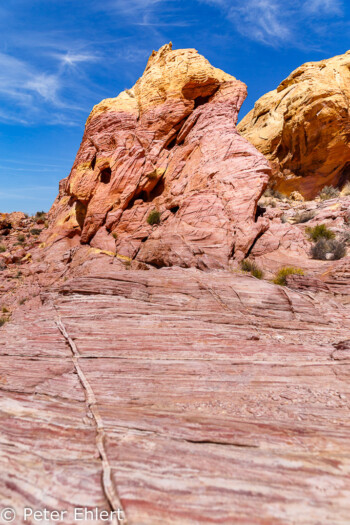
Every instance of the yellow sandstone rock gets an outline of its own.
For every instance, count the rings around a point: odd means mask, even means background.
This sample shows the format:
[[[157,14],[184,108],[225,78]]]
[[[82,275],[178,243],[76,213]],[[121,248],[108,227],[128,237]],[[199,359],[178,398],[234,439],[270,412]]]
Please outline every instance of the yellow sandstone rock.
[[[350,51],[344,54],[327,60],[307,63],[298,68],[273,91],[266,94],[257,101],[253,110],[245,116],[238,126],[239,132],[270,160],[276,162],[279,167],[275,174],[276,189],[288,195],[295,190],[307,198],[314,198],[325,185],[342,186],[350,177],[350,124],[349,113],[350,91]]]

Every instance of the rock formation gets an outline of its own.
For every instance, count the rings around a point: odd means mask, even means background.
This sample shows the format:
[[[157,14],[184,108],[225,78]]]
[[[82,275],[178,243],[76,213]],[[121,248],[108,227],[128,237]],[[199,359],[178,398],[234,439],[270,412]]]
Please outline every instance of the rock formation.
[[[245,256],[255,239],[268,225],[261,217],[255,220],[257,201],[267,184],[270,171],[268,162],[252,145],[239,135],[235,128],[238,112],[246,95],[246,85],[213,66],[193,49],[173,51],[170,43],[151,55],[143,75],[132,89],[124,91],[117,98],[104,100],[94,108],[87,121],[82,143],[69,177],[61,182],[59,195],[51,212],[52,223],[48,238],[48,244],[67,238],[71,246],[80,242],[159,267],[177,265],[188,267],[211,268],[226,267],[233,257],[239,260]],[[160,224],[149,225],[147,219],[153,210],[160,213]]]
[[[257,101],[253,110],[248,113],[238,126],[239,132],[270,160],[274,163],[275,188],[288,195],[295,190],[307,198],[313,198],[326,185],[341,186],[350,178],[350,117],[349,113],[350,93],[350,50],[346,54],[318,62],[307,63],[297,69],[274,90],[266,94]]]
[[[143,76],[132,89],[95,107],[88,120],[83,140],[70,176],[60,184],[60,193],[51,211],[49,229],[44,213],[28,218],[22,214],[0,215],[0,416],[0,503],[15,510],[15,524],[24,524],[23,507],[66,513],[63,523],[74,525],[74,508],[85,508],[88,513],[119,511],[123,520],[108,521],[114,525],[185,525],[212,524],[291,525],[346,525],[350,514],[350,382],[350,258],[311,260],[308,227],[324,224],[348,247],[350,243],[350,188],[331,200],[306,202],[296,193],[288,200],[270,192],[260,198],[269,177],[268,160],[235,131],[235,123],[246,86],[212,66],[193,50],[174,51],[167,45],[151,57]],[[265,272],[261,280],[236,268],[231,272],[230,261],[247,255]],[[286,277],[285,287],[271,282],[277,271],[292,264],[302,270]],[[85,523],[106,523],[105,519],[87,519]]]

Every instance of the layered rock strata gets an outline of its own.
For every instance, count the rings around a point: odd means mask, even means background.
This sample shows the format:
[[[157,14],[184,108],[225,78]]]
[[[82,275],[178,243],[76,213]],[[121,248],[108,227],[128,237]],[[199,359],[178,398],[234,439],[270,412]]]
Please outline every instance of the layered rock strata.
[[[59,195],[51,211],[52,224],[48,236],[49,244],[66,238],[66,244],[84,243],[159,267],[175,265],[208,268],[226,267],[233,258],[240,260],[245,256],[257,236],[267,228],[267,220],[255,217],[257,201],[267,184],[270,171],[268,162],[251,144],[239,135],[235,128],[238,112],[246,96],[246,85],[213,66],[193,49],[174,50],[170,43],[151,55],[143,75],[132,89],[122,92],[117,98],[104,100],[94,108],[87,121],[82,143],[69,177],[61,182]],[[153,225],[148,223],[151,211],[155,217]]]
[[[308,198],[313,198],[326,185],[341,186],[350,178],[350,119],[349,112],[350,90],[350,51],[342,55],[318,62],[306,63],[294,71],[274,90],[266,94],[257,101],[254,107],[239,124],[238,128],[241,134],[246,138],[274,164],[275,187],[282,192],[288,194],[296,190]]]
[[[65,523],[73,525],[73,507],[106,509],[122,507],[129,525],[262,524],[346,525],[350,511],[350,381],[350,303],[349,272],[340,281],[335,272],[325,278],[324,289],[313,287],[312,293],[299,292],[226,271],[201,272],[195,269],[170,268],[146,271],[115,271],[107,264],[98,271],[72,281],[41,295],[43,306],[19,311],[0,333],[1,374],[0,407],[1,423],[0,498],[3,505],[13,507],[19,515],[15,523],[22,524],[23,506],[54,509],[68,512]]]

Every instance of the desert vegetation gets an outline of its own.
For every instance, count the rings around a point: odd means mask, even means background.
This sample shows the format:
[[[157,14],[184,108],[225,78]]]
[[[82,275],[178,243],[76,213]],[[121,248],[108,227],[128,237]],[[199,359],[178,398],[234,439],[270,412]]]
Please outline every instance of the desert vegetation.
[[[156,225],[160,223],[161,214],[158,210],[154,209],[149,214],[147,218],[147,223],[150,225]]]
[[[288,276],[291,275],[304,275],[304,271],[300,268],[292,267],[282,267],[277,273],[274,279],[273,280],[274,283],[283,286],[287,285],[286,281]]]
[[[244,259],[241,264],[241,268],[244,272],[249,273],[258,279],[262,279],[264,275],[263,271],[259,267],[256,263],[249,260],[250,259]]]

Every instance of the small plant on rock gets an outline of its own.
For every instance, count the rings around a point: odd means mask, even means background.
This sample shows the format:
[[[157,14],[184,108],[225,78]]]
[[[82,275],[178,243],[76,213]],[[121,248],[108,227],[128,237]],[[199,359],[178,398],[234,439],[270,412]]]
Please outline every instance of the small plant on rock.
[[[25,235],[23,234],[19,234],[17,237],[18,242],[22,244],[23,243],[25,242]]]
[[[0,320],[0,327],[2,327],[7,321],[8,323],[8,319],[4,317],[1,317]]]
[[[147,223],[150,225],[155,225],[160,223],[160,220],[161,214],[158,210],[154,209],[149,214],[147,218]]]
[[[282,200],[284,197],[279,191],[274,189],[275,188],[267,188],[264,193],[263,196],[266,197],[273,197],[279,200]]]
[[[34,228],[30,230],[30,234],[34,236],[36,236],[40,235],[42,230],[37,228]]]
[[[333,239],[335,236],[334,232],[327,228],[325,224],[319,224],[314,227],[310,227],[306,228],[306,232],[309,236],[311,240],[315,242],[319,240],[320,239]]]
[[[244,259],[241,264],[241,268],[244,272],[248,272],[255,277],[259,279],[263,279],[263,271],[253,262],[248,260],[248,259]]]
[[[328,240],[324,238],[320,238],[316,243],[311,249],[311,254],[314,259],[322,260],[326,260],[330,259],[334,260],[338,260],[342,258],[346,255],[346,248],[345,243],[332,239]]]
[[[6,246],[4,245],[0,245],[0,253],[2,253],[6,252]]]
[[[339,197],[340,193],[340,191],[339,189],[332,186],[326,186],[320,191],[319,196],[321,199],[322,200],[326,200]]]
[[[274,283],[280,285],[285,286],[286,284],[286,280],[287,276],[292,275],[304,275],[304,271],[300,268],[290,267],[284,267],[279,270],[273,280]]]
[[[309,221],[313,219],[315,215],[315,212],[311,211],[304,211],[306,212],[299,213],[295,215],[294,219],[295,223],[304,223]]]

